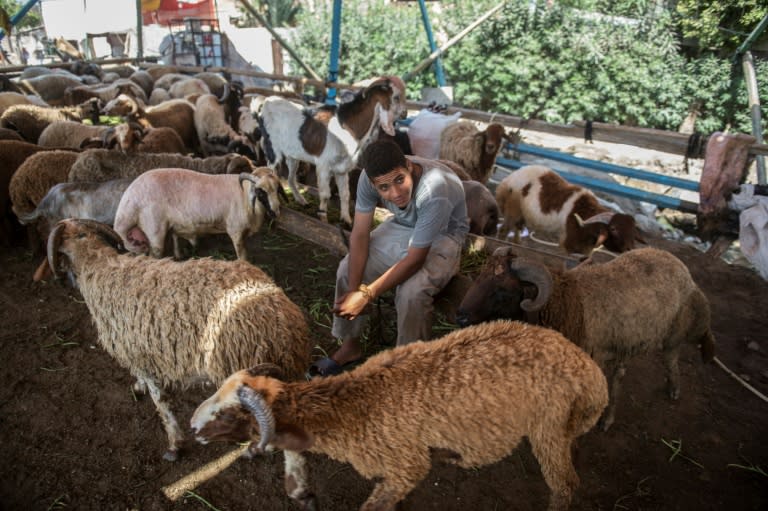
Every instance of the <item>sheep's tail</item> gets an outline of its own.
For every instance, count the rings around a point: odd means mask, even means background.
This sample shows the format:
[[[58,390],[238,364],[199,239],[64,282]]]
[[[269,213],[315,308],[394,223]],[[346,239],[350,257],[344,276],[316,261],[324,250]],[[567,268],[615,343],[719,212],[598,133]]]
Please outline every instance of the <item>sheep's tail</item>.
[[[702,360],[706,363],[713,361],[715,357],[715,346],[714,337],[712,333],[708,330],[702,337],[700,345]]]

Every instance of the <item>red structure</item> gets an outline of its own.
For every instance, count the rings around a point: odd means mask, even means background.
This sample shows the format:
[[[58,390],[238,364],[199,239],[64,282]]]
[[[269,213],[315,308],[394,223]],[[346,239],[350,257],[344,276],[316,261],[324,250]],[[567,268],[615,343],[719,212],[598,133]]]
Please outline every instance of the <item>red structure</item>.
[[[167,25],[172,20],[177,20],[187,18],[216,19],[215,4],[214,0],[185,1],[181,0],[142,0],[142,16],[144,25],[155,24]]]

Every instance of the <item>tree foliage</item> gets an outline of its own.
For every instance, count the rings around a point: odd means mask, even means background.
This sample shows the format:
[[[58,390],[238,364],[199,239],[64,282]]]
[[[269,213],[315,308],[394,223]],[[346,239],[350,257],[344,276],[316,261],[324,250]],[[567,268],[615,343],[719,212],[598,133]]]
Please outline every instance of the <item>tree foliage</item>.
[[[697,58],[688,58],[681,50],[677,14],[658,0],[589,0],[575,1],[519,0],[506,2],[503,9],[441,55],[447,78],[454,89],[454,103],[465,107],[563,123],[585,120],[676,130],[693,108],[698,112],[697,130],[705,133],[723,129],[732,117],[735,130],[750,132],[746,88],[738,87],[733,103],[729,87],[734,70],[728,58],[707,51]],[[383,0],[346,0],[342,16],[342,37],[339,80],[348,83],[383,74],[404,75],[430,53],[418,6],[411,2],[394,4]],[[304,60],[316,69],[327,69],[331,34],[331,9],[329,1],[310,16],[302,16],[292,43]],[[499,2],[491,0],[448,0],[429,4],[431,24],[439,45],[462,30]],[[436,86],[434,75],[429,68],[408,82],[408,97],[420,98],[422,87]],[[768,102],[768,60],[755,59],[761,96]]]
[[[31,28],[40,26],[43,22],[38,9],[32,8],[13,29]],[[18,0],[0,0],[0,8],[6,12],[9,18],[15,15],[22,7],[25,2]]]
[[[252,0],[248,3],[273,27],[290,27],[295,25],[297,17],[302,10],[299,0]],[[245,18],[245,25],[250,26],[259,26],[258,21],[250,14],[252,13],[238,4],[238,9],[242,12]]]
[[[768,4],[763,0],[678,0],[676,10],[680,17],[680,24],[682,36],[697,39],[701,47],[719,50],[724,53],[732,52],[743,42],[768,13]],[[768,30],[760,38],[764,41],[768,40]]]

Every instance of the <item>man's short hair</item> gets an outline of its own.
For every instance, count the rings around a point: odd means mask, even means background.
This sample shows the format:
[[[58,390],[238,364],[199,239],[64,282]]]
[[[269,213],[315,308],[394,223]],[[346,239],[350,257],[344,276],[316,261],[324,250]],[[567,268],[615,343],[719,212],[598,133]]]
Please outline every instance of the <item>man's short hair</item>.
[[[370,143],[363,152],[359,162],[361,167],[365,172],[369,179],[373,180],[375,178],[386,174],[398,168],[405,168],[407,164],[405,156],[399,145],[391,140],[383,139]]]

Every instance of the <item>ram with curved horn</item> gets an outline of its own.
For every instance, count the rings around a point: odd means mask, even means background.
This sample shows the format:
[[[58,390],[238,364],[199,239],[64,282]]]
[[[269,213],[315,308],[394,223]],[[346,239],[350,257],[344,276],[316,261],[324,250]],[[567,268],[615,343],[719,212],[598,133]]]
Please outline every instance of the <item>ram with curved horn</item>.
[[[459,326],[465,326],[502,318],[525,321],[556,329],[592,356],[604,369],[610,385],[611,401],[602,422],[603,429],[607,430],[614,420],[617,397],[627,361],[635,355],[657,350],[662,351],[665,363],[669,397],[676,400],[679,395],[679,373],[678,360],[681,347],[684,343],[699,344],[704,361],[711,361],[714,355],[714,338],[710,329],[710,310],[708,301],[682,262],[670,253],[652,248],[637,249],[620,255],[608,263],[596,265],[581,265],[566,271],[551,269],[537,262],[516,257],[508,247],[501,247],[493,254],[464,296],[456,315]]]
[[[231,238],[238,258],[245,260],[247,256],[245,240],[248,236],[259,231],[266,217],[271,220],[280,213],[279,195],[282,188],[278,177],[267,167],[259,167],[250,174],[230,174],[212,175],[179,168],[153,169],[138,176],[125,191],[119,203],[115,217],[115,229],[121,236],[129,250],[139,253],[148,253],[157,258],[164,256],[166,234],[172,233],[174,242],[174,254],[177,259],[182,258],[178,238],[184,238],[194,245],[199,235],[225,233]]]
[[[309,363],[311,347],[305,315],[262,270],[244,261],[225,261],[208,258],[177,262],[167,258],[159,260],[125,253],[120,245],[120,236],[106,225],[92,221],[65,219],[55,226],[48,240],[48,262],[58,277],[68,274],[81,293],[95,325],[101,347],[137,379],[135,390],[148,391],[162,420],[168,440],[168,448],[164,455],[166,460],[176,460],[184,440],[184,434],[165,396],[165,388],[183,389],[194,383],[211,382],[217,386],[235,371],[261,363],[275,364],[290,379],[300,379]]]
[[[391,511],[429,474],[432,456],[467,468],[493,463],[511,454],[524,436],[528,438],[551,494],[548,510],[566,510],[579,481],[570,457],[573,441],[594,426],[608,401],[607,384],[598,366],[586,354],[555,331],[518,322],[498,321],[453,332],[440,339],[428,342],[417,342],[380,353],[349,373],[302,382],[282,382],[272,367],[260,366],[233,374],[195,411],[190,424],[199,442],[217,441],[250,441],[259,438],[258,445],[251,444],[251,454],[275,448],[285,450],[285,488],[304,511],[318,509],[309,484],[303,451],[324,454],[337,461],[350,463],[362,476],[377,481],[361,511]]]

